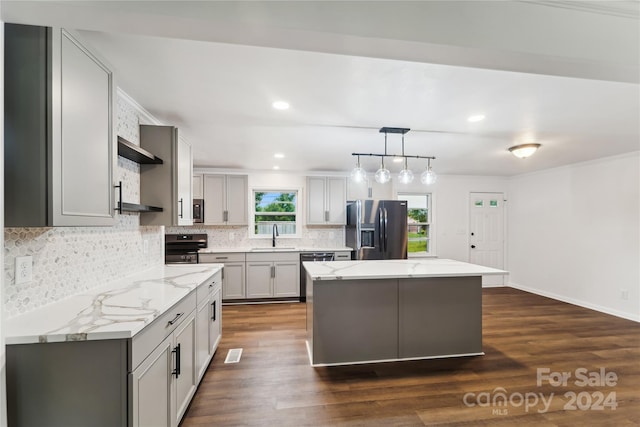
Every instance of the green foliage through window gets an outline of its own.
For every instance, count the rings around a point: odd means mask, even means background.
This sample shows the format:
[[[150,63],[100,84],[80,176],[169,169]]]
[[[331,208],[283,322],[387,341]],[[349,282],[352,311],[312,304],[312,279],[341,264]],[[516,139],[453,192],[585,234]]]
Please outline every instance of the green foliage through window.
[[[279,235],[296,234],[297,192],[275,191],[261,191],[254,191],[254,209],[255,213],[254,220],[254,233],[257,235],[272,235],[274,225],[277,225]]]

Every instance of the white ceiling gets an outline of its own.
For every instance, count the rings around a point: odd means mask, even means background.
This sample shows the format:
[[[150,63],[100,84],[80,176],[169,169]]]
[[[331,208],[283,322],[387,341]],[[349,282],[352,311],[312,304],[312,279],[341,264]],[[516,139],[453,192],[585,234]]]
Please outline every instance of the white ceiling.
[[[633,151],[640,149],[639,31],[638,2],[607,2],[608,7],[559,1],[549,7],[548,2],[330,2],[45,2],[1,3],[4,21],[69,26],[85,30],[82,35],[116,68],[119,86],[161,121],[180,127],[183,136],[193,145],[195,166],[231,169],[267,170],[276,165],[291,171],[348,171],[355,165],[351,152],[383,152],[385,139],[377,130],[383,126],[412,128],[405,136],[405,152],[412,155],[435,156],[434,171],[447,174],[512,175]],[[530,159],[517,159],[505,150],[512,145],[532,141],[543,144],[542,148]],[[389,135],[389,153],[401,152],[400,136]],[[292,105],[288,111],[273,110],[271,102],[284,99]],[[468,123],[467,116],[480,113],[487,115],[483,122]],[[363,167],[373,172],[378,161],[362,158]],[[409,160],[410,169],[421,170],[425,162]],[[273,159],[275,152],[285,153],[285,159]],[[393,172],[401,168],[388,162]]]

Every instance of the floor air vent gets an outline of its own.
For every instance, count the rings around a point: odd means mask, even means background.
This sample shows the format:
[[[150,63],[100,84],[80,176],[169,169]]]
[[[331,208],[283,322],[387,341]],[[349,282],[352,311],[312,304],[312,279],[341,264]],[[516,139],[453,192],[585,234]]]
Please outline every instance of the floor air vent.
[[[230,349],[228,352],[224,363],[237,363],[240,361],[243,349],[242,348],[239,348],[235,349]]]

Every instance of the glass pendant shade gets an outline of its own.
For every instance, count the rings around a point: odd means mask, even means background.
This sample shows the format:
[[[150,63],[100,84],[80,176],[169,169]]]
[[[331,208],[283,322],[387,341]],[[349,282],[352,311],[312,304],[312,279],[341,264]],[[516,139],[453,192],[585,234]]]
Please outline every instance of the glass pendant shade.
[[[431,166],[428,166],[427,170],[424,171],[421,175],[421,180],[422,184],[429,185],[430,185],[435,183],[437,179],[437,175],[432,170]]]
[[[399,182],[403,184],[408,184],[412,182],[414,178],[414,175],[412,171],[408,169],[407,164],[407,160],[405,157],[404,162],[404,169],[399,172],[398,178]]]
[[[399,181],[404,184],[408,184],[412,182],[414,178],[414,175],[412,171],[407,169],[403,169],[399,174],[398,177]]]
[[[355,168],[351,171],[351,172],[350,176],[353,182],[359,183],[364,182],[366,179],[366,171],[357,164]]]
[[[383,161],[381,165],[380,169],[377,170],[375,174],[375,178],[376,182],[383,184],[386,183],[390,181],[390,172],[385,166]]]

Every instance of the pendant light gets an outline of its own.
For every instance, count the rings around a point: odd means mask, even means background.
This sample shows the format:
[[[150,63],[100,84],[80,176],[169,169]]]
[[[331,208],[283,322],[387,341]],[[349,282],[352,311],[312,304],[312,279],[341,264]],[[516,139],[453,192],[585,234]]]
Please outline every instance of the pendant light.
[[[404,132],[402,135],[402,155],[404,158],[404,169],[401,170],[398,176],[399,182],[403,184],[408,184],[412,182],[414,178],[414,175],[412,171],[408,169],[407,161],[407,157],[405,156],[404,145]]]
[[[430,164],[431,159],[428,159],[428,163],[427,168],[421,175],[421,182],[426,185],[431,185],[435,183],[437,179],[437,175],[434,173]]]
[[[386,167],[384,163],[384,157],[382,157],[381,167],[376,172],[374,177],[376,181],[377,182],[382,184],[386,183],[390,181],[390,172]]]
[[[365,182],[366,178],[366,172],[360,165],[360,156],[357,156],[357,160],[356,167],[352,170],[350,175],[352,180],[357,183]]]
[[[381,165],[374,175],[375,181],[379,183],[384,184],[391,180],[391,174],[385,165],[385,157],[390,157],[396,160],[404,161],[403,168],[398,175],[398,181],[403,184],[408,184],[414,181],[414,174],[408,167],[408,158],[417,159],[428,159],[428,165],[427,170],[421,174],[421,183],[429,185],[436,181],[436,176],[431,167],[430,161],[436,158],[432,156],[406,155],[404,148],[404,134],[411,130],[408,128],[382,127],[379,132],[385,134],[385,146],[384,153],[352,153],[353,156],[357,156],[357,161],[356,166],[351,172],[351,179],[355,182],[361,182],[366,180],[366,171],[360,167],[360,156],[381,157]],[[387,152],[387,133],[398,134],[402,134],[402,154],[391,154]]]

